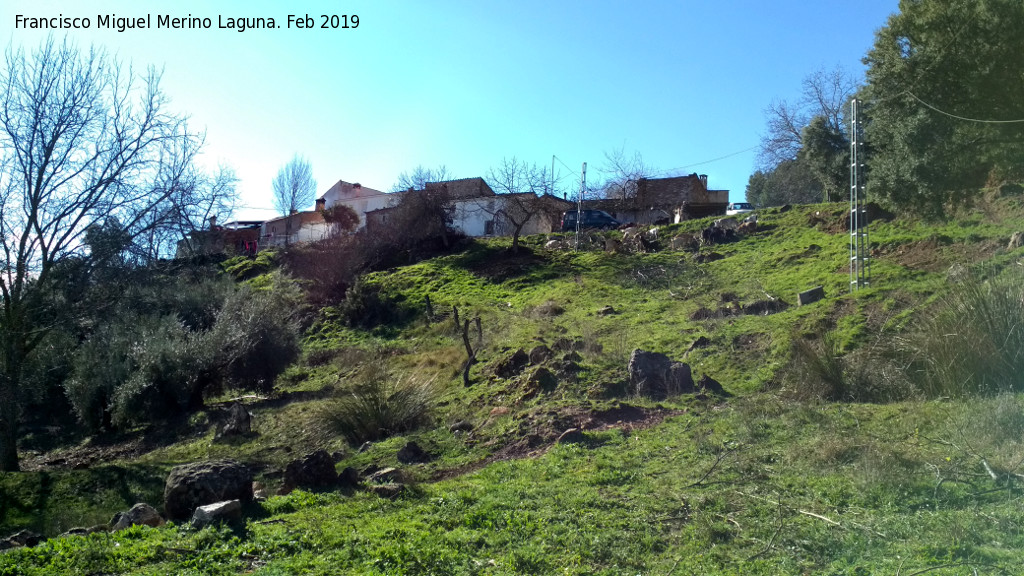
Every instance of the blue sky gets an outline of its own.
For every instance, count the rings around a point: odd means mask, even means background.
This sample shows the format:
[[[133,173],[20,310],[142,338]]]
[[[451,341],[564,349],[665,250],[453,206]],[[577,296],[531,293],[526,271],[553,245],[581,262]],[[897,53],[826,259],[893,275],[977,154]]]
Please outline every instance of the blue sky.
[[[510,156],[551,168],[552,156],[567,188],[577,189],[580,163],[588,162],[588,183],[597,183],[606,151],[638,152],[659,174],[707,173],[712,188],[731,190],[731,200],[742,201],[764,124],[764,108],[774,99],[796,100],[802,78],[818,69],[840,66],[859,76],[876,31],[897,8],[898,0],[821,0],[629,2],[342,1],[302,0],[291,2],[226,1],[6,0],[0,6],[0,31],[8,45],[33,47],[47,32],[15,28],[15,16],[80,16],[92,19],[92,29],[66,31],[81,45],[98,44],[138,67],[163,67],[163,87],[176,111],[190,115],[193,126],[207,131],[204,163],[230,165],[237,171],[243,207],[237,218],[271,218],[271,182],[280,167],[298,153],[311,161],[321,194],[340,178],[388,191],[402,171],[444,164],[455,177],[481,176]],[[97,14],[152,17],[152,29],[120,31],[96,28]],[[157,14],[210,17],[211,29],[185,30],[155,29]],[[218,17],[273,17],[280,28],[237,31],[218,28]],[[321,29],[321,14],[359,15],[358,29]],[[287,28],[288,14],[314,17],[314,29]]]

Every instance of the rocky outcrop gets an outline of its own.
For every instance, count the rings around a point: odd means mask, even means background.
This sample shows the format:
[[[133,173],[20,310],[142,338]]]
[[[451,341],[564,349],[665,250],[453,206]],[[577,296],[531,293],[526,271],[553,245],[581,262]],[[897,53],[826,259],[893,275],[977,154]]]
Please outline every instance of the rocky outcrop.
[[[224,421],[218,429],[215,438],[219,440],[231,437],[243,436],[247,436],[252,433],[251,426],[251,416],[244,406],[238,402],[234,402],[227,411]]]
[[[184,465],[173,468],[166,482],[164,492],[164,509],[168,518],[177,521],[188,520],[199,506],[236,499],[246,503],[253,499],[252,485],[253,479],[251,471],[243,464],[233,460],[219,460]]]
[[[638,395],[660,400],[672,395],[684,393],[690,393],[694,391],[694,383],[689,365],[685,363],[671,361],[666,355],[637,349],[632,352],[628,365],[629,383]]]
[[[431,456],[420,446],[416,442],[410,441],[397,452],[397,458],[400,463],[405,464],[412,464],[426,462],[430,460]]]

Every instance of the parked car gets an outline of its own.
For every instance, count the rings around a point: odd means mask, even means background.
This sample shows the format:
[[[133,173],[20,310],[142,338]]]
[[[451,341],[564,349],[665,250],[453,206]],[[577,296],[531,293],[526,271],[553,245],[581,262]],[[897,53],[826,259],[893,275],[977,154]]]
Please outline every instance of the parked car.
[[[735,203],[730,203],[727,208],[726,215],[734,215],[753,211],[754,208],[752,204],[744,202],[737,202]]]
[[[619,221],[606,212],[599,210],[588,210],[590,209],[579,212],[581,216],[580,229],[587,229],[595,228],[599,229],[614,229],[621,225]],[[577,227],[577,211],[569,211],[563,213],[561,223],[561,232],[575,231]]]

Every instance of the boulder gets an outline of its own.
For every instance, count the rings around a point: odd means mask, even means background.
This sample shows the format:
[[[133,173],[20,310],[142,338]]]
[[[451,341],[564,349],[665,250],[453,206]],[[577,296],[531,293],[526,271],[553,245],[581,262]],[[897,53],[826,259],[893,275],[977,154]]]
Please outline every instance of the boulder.
[[[501,378],[511,378],[518,374],[529,364],[530,358],[523,349],[517,349],[510,357],[499,363],[494,372]]]
[[[689,347],[688,351],[692,351],[700,348],[704,348],[710,345],[711,341],[706,336],[702,335],[695,340]]]
[[[126,512],[117,514],[111,523],[112,531],[118,531],[123,530],[135,525],[144,525],[152,527],[158,527],[164,524],[165,522],[156,509],[149,505],[144,503],[138,503],[131,508]]]
[[[350,488],[358,486],[362,481],[362,475],[353,467],[350,466],[343,469],[339,475],[338,482],[340,486]]]
[[[548,360],[552,357],[553,353],[550,348],[544,345],[538,345],[531,350],[529,354],[529,361],[531,365],[538,365]]]
[[[228,410],[223,423],[216,432],[215,439],[221,439],[236,436],[246,436],[251,434],[251,416],[244,406],[238,402],[234,402]]]
[[[242,463],[232,460],[220,460],[195,463],[178,466],[172,469],[165,484],[164,495],[164,509],[168,518],[177,521],[190,519],[197,507],[222,501],[236,499],[246,502],[253,500],[252,484],[253,478],[251,471]]]
[[[400,463],[405,464],[412,464],[425,462],[430,459],[430,455],[414,441],[410,441],[397,452],[397,458]]]
[[[532,390],[537,390],[549,392],[555,389],[558,383],[558,379],[549,369],[542,367],[538,367],[530,376],[528,383],[528,388]]]
[[[242,515],[242,506],[240,500],[228,500],[198,507],[193,514],[191,521],[192,526],[199,529],[212,524],[240,519]]]
[[[689,364],[671,361],[665,354],[649,352],[637,349],[631,355],[628,365],[629,381],[630,385],[639,395],[658,400],[663,399],[670,395],[694,392],[694,384]]]
[[[284,473],[284,484],[292,488],[328,488],[337,484],[338,477],[334,461],[326,450],[321,449],[306,455],[299,459],[291,461],[286,465]]]
[[[602,316],[613,315],[618,313],[613,306],[608,305],[603,307],[597,311],[597,315]]]

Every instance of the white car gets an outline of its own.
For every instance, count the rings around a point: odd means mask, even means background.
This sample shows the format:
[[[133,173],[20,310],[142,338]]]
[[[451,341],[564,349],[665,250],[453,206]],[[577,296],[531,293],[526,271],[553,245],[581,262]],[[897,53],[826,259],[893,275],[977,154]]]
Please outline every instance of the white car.
[[[727,208],[726,215],[733,215],[750,212],[754,209],[752,204],[744,202],[736,202],[734,203],[730,203]]]

